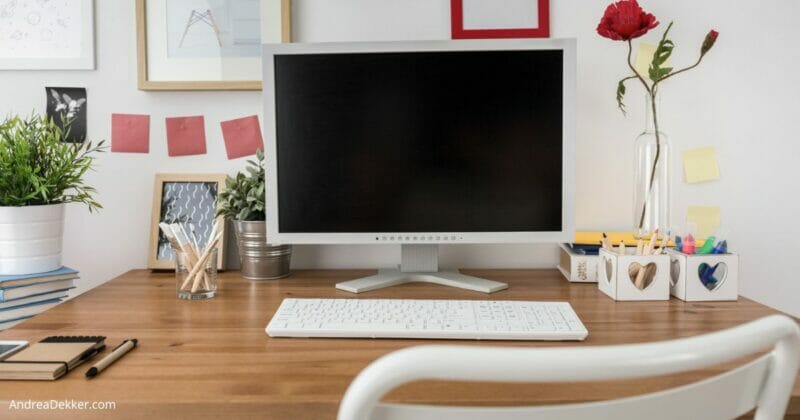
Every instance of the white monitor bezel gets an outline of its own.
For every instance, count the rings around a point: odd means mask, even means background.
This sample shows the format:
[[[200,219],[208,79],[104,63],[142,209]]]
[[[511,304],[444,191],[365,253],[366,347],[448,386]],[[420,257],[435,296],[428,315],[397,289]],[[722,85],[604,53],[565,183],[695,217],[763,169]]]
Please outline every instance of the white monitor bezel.
[[[263,91],[264,111],[263,126],[265,146],[267,231],[270,243],[293,244],[465,244],[545,243],[571,242],[574,237],[575,153],[576,67],[576,41],[572,39],[505,39],[493,40],[423,41],[397,42],[323,43],[312,44],[290,43],[263,45]],[[289,233],[280,231],[277,190],[275,92],[271,87],[274,83],[274,59],[276,55],[301,54],[314,54],[440,51],[473,51],[479,50],[563,50],[563,95],[562,224],[562,230],[547,232],[426,232],[316,233]]]

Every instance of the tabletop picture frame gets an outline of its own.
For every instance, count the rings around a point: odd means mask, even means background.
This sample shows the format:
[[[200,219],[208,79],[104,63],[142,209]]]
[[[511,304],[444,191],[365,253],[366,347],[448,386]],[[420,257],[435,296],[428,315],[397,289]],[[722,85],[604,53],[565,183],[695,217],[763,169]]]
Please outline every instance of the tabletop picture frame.
[[[160,173],[155,175],[149,243],[148,269],[174,269],[174,256],[171,245],[159,228],[159,223],[180,223],[190,236],[193,225],[196,239],[200,248],[204,247],[215,222],[220,220],[223,231],[218,247],[217,260],[217,269],[225,269],[224,263],[225,247],[224,217],[216,215],[218,195],[225,189],[225,174],[172,174]]]
[[[30,0],[19,0],[0,5],[0,17],[3,23],[0,27],[0,39],[8,42],[0,42],[0,70],[95,70],[94,19],[94,0],[79,0],[67,2],[49,2]]]
[[[546,38],[550,36],[549,0],[494,0],[490,2],[481,0],[451,0],[451,39],[482,39],[505,38]]]
[[[147,91],[206,90],[261,90],[261,43],[291,42],[291,0],[136,0],[137,55],[138,89]]]

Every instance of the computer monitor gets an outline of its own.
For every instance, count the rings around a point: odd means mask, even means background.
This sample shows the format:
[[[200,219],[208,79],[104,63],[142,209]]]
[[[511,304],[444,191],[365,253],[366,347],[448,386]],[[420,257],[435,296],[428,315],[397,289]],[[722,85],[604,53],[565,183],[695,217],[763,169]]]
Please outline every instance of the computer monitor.
[[[411,281],[426,281],[490,293],[507,287],[502,283],[463,275],[455,271],[438,271],[438,244],[545,243],[570,242],[573,236],[576,41],[560,39],[530,40],[476,40],[409,42],[295,44],[267,44],[263,50],[263,87],[266,170],[267,231],[271,242],[298,244],[402,244],[400,269],[381,270],[374,276],[340,283],[336,287],[356,293]]]

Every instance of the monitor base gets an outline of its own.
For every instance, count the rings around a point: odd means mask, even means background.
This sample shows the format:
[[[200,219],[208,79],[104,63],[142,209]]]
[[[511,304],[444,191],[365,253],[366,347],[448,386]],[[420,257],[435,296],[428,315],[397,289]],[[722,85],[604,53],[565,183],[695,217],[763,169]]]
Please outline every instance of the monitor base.
[[[392,286],[414,282],[419,282],[436,284],[469,290],[486,293],[492,293],[508,288],[508,284],[462,274],[456,271],[420,272],[403,272],[398,269],[382,269],[375,275],[336,284],[336,288],[342,290],[354,293],[360,293]]]
[[[401,249],[401,263],[398,269],[382,269],[375,275],[336,284],[337,289],[355,293],[359,293],[412,282],[419,282],[436,284],[486,293],[491,293],[508,288],[508,284],[464,275],[455,270],[447,271],[440,271],[438,264],[438,244],[402,244]]]

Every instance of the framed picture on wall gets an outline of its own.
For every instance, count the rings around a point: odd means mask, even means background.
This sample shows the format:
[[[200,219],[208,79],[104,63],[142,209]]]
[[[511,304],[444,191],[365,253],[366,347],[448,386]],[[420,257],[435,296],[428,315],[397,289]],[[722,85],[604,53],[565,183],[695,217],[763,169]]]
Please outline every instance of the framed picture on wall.
[[[290,42],[290,0],[136,0],[138,73],[138,86],[140,90],[261,90],[261,43]]]
[[[8,0],[0,2],[0,70],[91,70],[95,69],[94,44],[94,0]]]
[[[217,220],[225,221],[216,216],[218,194],[225,189],[225,174],[157,174],[155,180],[152,209],[149,246],[148,269],[174,269],[174,253],[170,242],[159,228],[159,223],[179,223],[188,235],[193,235],[201,249],[205,246],[211,235],[213,227]],[[224,269],[225,234],[223,232],[219,247],[217,264],[219,269]]]
[[[515,38],[545,38],[550,36],[549,23],[549,0],[451,0],[451,34],[453,39]]]

